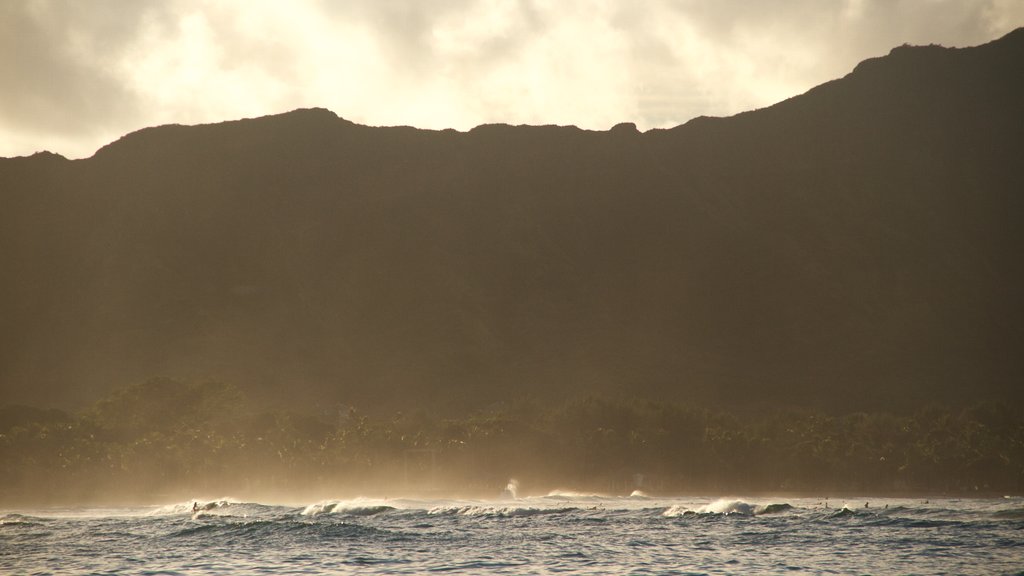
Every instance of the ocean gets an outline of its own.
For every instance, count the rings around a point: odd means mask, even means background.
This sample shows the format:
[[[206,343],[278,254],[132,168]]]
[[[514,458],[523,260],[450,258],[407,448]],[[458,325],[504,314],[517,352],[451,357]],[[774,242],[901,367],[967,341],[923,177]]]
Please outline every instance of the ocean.
[[[547,574],[1024,574],[1024,499],[908,499],[852,498],[847,499],[650,497],[637,492],[627,498],[556,491],[542,496],[517,497],[509,492],[493,500],[359,498],[284,505],[231,499],[197,500],[150,507],[0,510],[0,574],[13,574]]]

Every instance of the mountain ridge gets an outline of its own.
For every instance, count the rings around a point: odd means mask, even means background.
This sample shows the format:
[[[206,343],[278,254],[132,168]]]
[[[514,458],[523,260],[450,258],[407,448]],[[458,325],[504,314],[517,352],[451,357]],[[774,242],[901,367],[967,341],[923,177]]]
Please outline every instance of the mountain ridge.
[[[1024,28],[1017,28],[999,38],[981,45],[963,48],[942,46],[937,44],[921,45],[906,44],[892,48],[887,55],[868,58],[857,64],[851,72],[842,78],[824,82],[803,93],[792,96],[781,101],[761,108],[741,112],[728,116],[698,116],[674,127],[666,128],[653,128],[639,133],[683,130],[690,123],[699,124],[709,120],[718,120],[740,117],[774,108],[796,99],[801,99],[809,94],[880,65],[884,67],[898,60],[913,61],[919,55],[926,53],[933,55],[938,53],[944,56],[987,50],[1001,50],[1013,56],[1024,42]],[[436,129],[425,129],[405,125],[393,126],[373,126],[357,124],[324,107],[310,107],[269,115],[193,125],[174,123],[142,128],[128,133],[114,141],[99,148],[93,156],[123,141],[131,141],[138,135],[166,129],[218,126],[227,127],[235,124],[277,118],[287,118],[299,113],[322,120],[339,120],[342,124],[370,128],[412,129],[430,132],[451,132],[464,134],[490,127],[552,127],[574,129],[590,132],[611,132],[615,126],[605,130],[584,130],[572,125],[512,125],[504,123],[491,123],[478,125],[466,131],[459,131],[452,128]],[[40,150],[30,155],[10,158],[0,157],[1,160],[25,159],[40,155],[54,155],[66,159],[63,155],[49,150]],[[625,121],[616,125],[628,125],[633,123]]]

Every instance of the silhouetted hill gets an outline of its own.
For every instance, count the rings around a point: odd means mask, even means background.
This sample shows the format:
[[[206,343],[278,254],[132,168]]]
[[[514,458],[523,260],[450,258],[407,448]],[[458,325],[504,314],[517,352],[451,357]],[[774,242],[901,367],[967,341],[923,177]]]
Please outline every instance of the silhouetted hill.
[[[465,132],[357,126],[325,110],[300,110],[276,116],[204,126],[161,126],[129,134],[86,160],[69,161],[53,154],[0,160],[0,318],[0,384],[4,401],[66,406],[86,402],[115,387],[155,375],[223,379],[271,400],[463,407],[527,395],[542,399],[586,392],[631,394],[718,403],[797,403],[847,409],[985,397],[1022,401],[1024,314],[1023,218],[1024,31],[1019,31],[977,48],[903,47],[859,65],[851,74],[771,107],[726,118],[699,118],[673,129],[640,133],[628,125],[597,133],[571,127],[487,125]]]

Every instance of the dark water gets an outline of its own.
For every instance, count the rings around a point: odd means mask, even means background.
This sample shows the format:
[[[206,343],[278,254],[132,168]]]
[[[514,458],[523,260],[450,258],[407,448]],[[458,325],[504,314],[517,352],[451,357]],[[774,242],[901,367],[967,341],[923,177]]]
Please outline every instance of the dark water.
[[[226,500],[198,503],[205,509],[193,514],[191,502],[152,508],[0,511],[0,574],[111,573],[152,574],[311,574],[334,573],[389,574],[455,573],[482,574],[1024,574],[1024,499],[918,500],[872,499],[866,509],[864,499],[825,502],[811,499],[731,499],[615,497],[557,493],[548,496],[481,501],[395,499],[331,501],[303,506],[273,505]]]

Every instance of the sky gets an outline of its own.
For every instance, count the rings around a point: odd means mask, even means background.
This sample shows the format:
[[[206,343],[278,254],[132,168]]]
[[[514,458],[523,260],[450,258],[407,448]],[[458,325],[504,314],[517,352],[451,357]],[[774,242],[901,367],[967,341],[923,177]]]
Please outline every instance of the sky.
[[[322,0],[0,0],[0,158],[47,150],[80,159],[133,130],[167,123],[198,124],[273,114],[306,107],[324,107],[349,120],[368,125],[409,125],[422,128],[466,130],[487,123],[574,125],[603,131],[620,122],[634,122],[642,130],[679,125],[699,115],[728,115],[769,105],[849,73],[857,63],[905,43],[963,47],[986,43],[1024,24],[1024,0],[375,0],[328,1]]]

